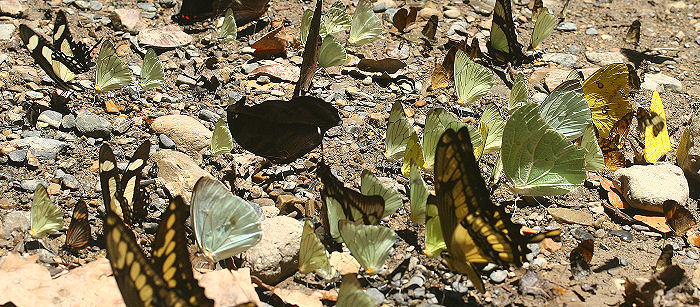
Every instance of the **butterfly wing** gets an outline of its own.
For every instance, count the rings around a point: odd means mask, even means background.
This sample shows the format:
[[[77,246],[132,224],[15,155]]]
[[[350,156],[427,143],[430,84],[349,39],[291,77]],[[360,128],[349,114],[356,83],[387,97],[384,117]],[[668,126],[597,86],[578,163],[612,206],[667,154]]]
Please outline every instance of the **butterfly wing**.
[[[315,9],[309,23],[308,33],[306,36],[304,49],[302,55],[303,60],[300,70],[300,75],[293,93],[293,97],[299,97],[306,94],[310,86],[318,65],[319,51],[321,43],[319,34],[320,34],[322,8],[322,0],[317,0]]]
[[[253,207],[244,200],[231,194],[221,182],[208,177],[202,177],[197,182],[193,190],[191,213],[195,235],[199,246],[206,255],[215,261],[219,261],[233,256],[246,250],[255,245],[261,240],[262,234],[259,217]]]
[[[75,75],[63,64],[59,61],[55,60],[53,56],[55,51],[43,37],[27,26],[22,23],[19,28],[20,37],[30,52],[30,54],[35,61],[56,84],[60,89],[69,90],[73,89],[78,90],[78,86],[69,82],[74,79]]]
[[[314,231],[313,223],[307,219],[303,229],[299,252],[299,271],[304,274],[317,270],[319,270],[327,274],[332,274],[332,268],[329,259],[328,252],[316,235]]]
[[[372,42],[377,39],[382,32],[381,22],[372,9],[372,6],[369,0],[361,0],[357,5],[356,9],[352,17],[350,32],[348,43],[355,45],[360,45]]]
[[[485,67],[472,61],[467,53],[466,53],[460,49],[457,50],[454,65],[454,73],[455,87],[460,105],[467,105],[471,104],[479,98],[486,94],[491,88],[493,84],[493,77],[492,72]]]
[[[523,56],[520,44],[518,43],[512,16],[511,0],[496,0],[493,15],[489,45],[494,51],[495,59],[500,62],[509,62],[513,60],[521,59]]]
[[[369,196],[364,195],[357,191],[346,187],[332,174],[329,167],[322,161],[320,161],[317,168],[317,173],[323,184],[323,188],[321,191],[321,198],[325,201],[326,196],[335,199],[341,206],[344,214],[347,219],[356,222],[361,221],[365,224],[378,224],[384,214],[385,208],[385,202],[383,198],[377,195]]]
[[[142,200],[142,194],[140,188],[141,173],[148,161],[151,147],[150,141],[146,140],[137,148],[127,166],[119,182],[119,187],[123,201],[123,206],[126,206],[126,209],[122,208],[125,212],[124,216],[126,224],[133,224],[136,220],[144,215],[144,204]]]
[[[347,59],[347,54],[345,48],[331,35],[327,35],[323,40],[321,46],[319,50],[318,62],[319,66],[326,68],[334,66],[338,66],[343,64]]]
[[[384,201],[385,206],[382,218],[389,216],[397,211],[403,205],[402,198],[398,191],[392,187],[385,185],[371,172],[365,169],[361,174],[361,193],[368,196],[377,195],[381,197]]]
[[[65,244],[73,248],[81,248],[87,244],[91,235],[91,230],[88,218],[88,208],[83,200],[77,202],[73,211],[71,220],[66,237],[66,241]]]
[[[363,291],[357,278],[357,274],[348,274],[342,276],[342,282],[338,292],[337,307],[355,307],[359,306],[374,307],[380,306],[376,302]]]
[[[141,78],[140,82],[141,86],[144,90],[155,87],[163,85],[164,79],[164,72],[163,67],[159,59],[154,50],[150,48],[145,55],[141,72]]]
[[[437,109],[430,110],[426,116],[426,122],[423,137],[423,155],[428,168],[433,168],[435,157],[435,149],[442,134],[448,129],[458,130],[467,125],[458,120],[453,114],[446,110],[441,108],[435,108]]]
[[[52,55],[53,59],[61,62],[73,73],[80,73],[87,72],[94,64],[90,56],[92,48],[88,48],[86,44],[82,42],[73,40],[68,25],[66,16],[64,10],[59,10],[54,23],[53,36],[53,48],[56,52]]]
[[[121,88],[127,85],[131,82],[131,71],[120,59],[117,55],[113,44],[108,40],[103,42],[98,56],[97,63],[95,86],[95,90],[100,93]]]
[[[535,50],[543,40],[549,36],[552,32],[557,24],[557,18],[552,14],[551,14],[547,8],[542,8],[537,15],[537,18],[531,38],[530,47],[531,50]]]
[[[214,131],[211,140],[211,154],[215,155],[224,153],[229,152],[233,149],[233,140],[232,136],[225,119],[220,118],[215,125]]]
[[[42,238],[61,229],[63,225],[63,211],[51,201],[45,187],[41,184],[38,184],[35,191],[30,212],[31,224],[30,234],[35,238]]]
[[[386,132],[385,143],[386,150],[385,151],[385,157],[393,161],[398,160],[402,158],[406,149],[407,142],[413,131],[406,118],[404,110],[400,101],[396,101],[393,105],[391,109]]]
[[[345,220],[340,220],[339,225],[340,234],[354,258],[362,265],[369,274],[373,274],[381,269],[396,239],[396,235],[394,231],[387,227],[376,225],[366,225],[358,224]]]
[[[580,82],[577,80],[568,80],[563,82],[550,93],[540,105],[540,113],[542,117],[550,126],[570,140],[574,140],[583,135],[584,130],[592,123],[592,117],[591,112],[586,102]]]
[[[629,98],[629,86],[630,72],[625,64],[617,63],[619,64],[610,64],[601,68],[583,82],[583,87],[584,95],[592,114],[593,121],[598,133],[598,137],[609,138],[610,132],[614,124],[633,110]],[[617,147],[621,147],[620,143]]]
[[[323,15],[321,19],[320,36],[325,39],[327,35],[335,36],[340,33],[343,33],[351,28],[351,18],[347,12],[344,4],[340,1],[333,4]]]
[[[183,25],[192,24],[199,21],[209,18],[215,14],[214,5],[215,0],[183,0],[181,5],[180,10],[177,14],[172,16],[172,20],[179,24]]]
[[[228,41],[237,39],[237,27],[235,19],[232,11],[229,7],[226,12],[219,34],[219,38]]]
[[[664,107],[658,91],[654,91],[652,97],[650,111],[651,123],[646,125],[644,128],[645,134],[645,143],[644,154],[645,160],[649,163],[655,163],[668,152],[671,148],[670,138],[668,132]]]

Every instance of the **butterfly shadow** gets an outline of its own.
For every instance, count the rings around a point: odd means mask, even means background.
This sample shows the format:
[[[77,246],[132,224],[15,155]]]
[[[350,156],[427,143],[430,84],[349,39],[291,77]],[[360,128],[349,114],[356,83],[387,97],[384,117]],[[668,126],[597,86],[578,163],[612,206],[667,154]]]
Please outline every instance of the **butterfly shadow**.
[[[421,248],[418,242],[418,238],[416,233],[413,231],[408,230],[410,229],[403,229],[401,230],[397,230],[396,233],[400,238],[410,245],[415,247],[415,248],[419,249]]]
[[[592,270],[595,273],[599,273],[613,269],[619,267],[623,266],[622,265],[619,258],[615,257],[606,261],[604,264]]]

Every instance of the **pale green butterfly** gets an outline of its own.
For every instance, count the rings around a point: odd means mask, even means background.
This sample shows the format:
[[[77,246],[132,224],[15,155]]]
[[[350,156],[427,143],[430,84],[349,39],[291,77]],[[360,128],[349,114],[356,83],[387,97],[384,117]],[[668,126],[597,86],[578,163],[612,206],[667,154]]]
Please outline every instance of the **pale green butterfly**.
[[[338,66],[343,64],[347,59],[347,54],[345,49],[332,35],[328,35],[323,38],[322,44],[319,49],[318,62],[319,66],[326,68],[334,66]]]
[[[581,147],[585,152],[585,169],[588,171],[604,170],[605,166],[604,157],[595,134],[594,127],[593,125],[589,125],[584,132],[582,136],[581,143]]]
[[[583,83],[585,79],[583,73],[580,71],[575,69],[571,71],[570,71],[565,80],[577,80],[582,83]]]
[[[377,195],[381,196],[384,200],[385,208],[382,218],[389,216],[397,211],[403,204],[402,198],[398,191],[392,187],[384,185],[371,171],[364,169],[361,174],[361,193],[368,196]]]
[[[338,294],[336,307],[379,307],[378,303],[364,292],[357,278],[356,274],[347,274],[342,277],[342,282]]]
[[[302,44],[305,44],[310,28],[311,21],[313,17],[313,11],[308,9],[303,12],[303,14],[301,19],[300,32],[300,37]]]
[[[386,133],[385,144],[386,146],[385,157],[391,161],[395,161],[402,158],[406,149],[407,142],[413,131],[405,116],[404,110],[400,101],[398,99],[393,105],[390,113]]]
[[[378,225],[370,225],[356,224],[347,220],[342,220],[338,222],[341,235],[352,255],[365,269],[370,274],[374,274],[381,269],[393,246],[396,240],[396,235],[394,231],[389,228]]]
[[[121,61],[117,55],[113,44],[108,39],[102,43],[101,48],[99,52],[96,67],[96,73],[95,90],[99,93],[122,88],[131,82],[131,70]]]
[[[427,203],[427,217],[425,233],[425,255],[429,257],[437,257],[441,255],[442,251],[446,250],[447,248],[444,238],[436,204],[432,203]]]
[[[557,17],[550,13],[548,8],[541,8],[536,20],[533,32],[531,37],[530,48],[531,50],[535,50],[543,40],[551,34],[554,28],[558,22]]]
[[[30,212],[31,224],[30,235],[35,238],[42,238],[61,229],[63,225],[63,211],[51,201],[45,187],[39,183],[36,188],[34,193],[32,205]]]
[[[504,173],[511,184],[510,188],[516,193],[527,196],[548,196],[564,194],[581,185],[585,179],[585,172],[584,151],[575,146],[564,136],[555,130],[541,117],[537,105],[531,104],[526,104],[515,111],[505,124],[501,152]]]
[[[526,103],[527,103],[528,99],[528,92],[524,77],[522,73],[517,73],[515,80],[511,89],[508,106],[508,110],[511,111],[521,106]]]
[[[163,67],[158,57],[153,49],[149,49],[145,55],[143,63],[141,72],[140,85],[144,90],[162,85],[164,81],[164,72]]]
[[[491,181],[490,179],[491,184],[495,185],[499,180],[501,176],[501,173],[503,169],[503,165],[502,160],[500,154],[497,158],[496,163],[491,173]]]
[[[426,206],[429,193],[428,188],[422,177],[420,168],[415,163],[411,165],[410,174],[410,192],[409,196],[410,204],[410,216],[411,220],[414,224],[421,225],[426,222]]]
[[[211,260],[216,262],[231,257],[244,251],[255,245],[261,240],[262,234],[259,215],[250,203],[236,196],[232,195],[223,184],[216,180],[208,177],[203,177],[198,180],[193,189],[191,211],[192,223],[197,243],[203,253]]]
[[[335,274],[335,273],[330,263],[328,253],[326,249],[314,232],[314,227],[312,221],[306,220],[303,230],[300,244],[299,255],[299,270],[303,275],[313,271],[316,271],[326,276]]]
[[[374,14],[370,0],[360,0],[352,17],[349,39],[349,43],[355,45],[360,45],[372,42],[378,38],[382,33],[381,20]]]
[[[485,139],[483,153],[485,154],[498,151],[500,150],[502,141],[503,129],[505,125],[505,121],[501,116],[499,111],[496,105],[490,102],[486,107],[479,122],[486,124],[488,128],[487,136]]]
[[[351,25],[351,18],[347,12],[344,4],[340,1],[334,3],[322,17],[321,21],[320,36],[325,39],[329,35],[334,36],[338,34],[346,31],[350,29]]]
[[[211,140],[211,154],[214,155],[230,152],[233,148],[233,139],[230,131],[228,126],[226,122],[223,118],[220,118],[215,125],[214,131]]]
[[[570,140],[573,140],[581,136],[586,128],[593,123],[591,112],[589,107],[585,99],[581,83],[577,80],[567,80],[562,83],[553,90],[540,105],[540,113],[542,117],[550,126]]]
[[[440,137],[448,129],[452,129],[456,131],[467,125],[458,120],[452,113],[441,108],[437,108],[429,111],[426,117],[426,122],[423,135],[423,157],[427,168],[432,170],[434,163],[435,150]],[[474,148],[479,147],[482,141],[481,137],[478,131],[470,126],[468,127]]]
[[[326,200],[327,211],[329,223],[329,232],[331,236],[335,241],[339,243],[343,242],[338,226],[338,221],[346,219],[346,217],[339,202],[335,199],[331,197],[326,197],[325,202]]]
[[[472,104],[476,100],[486,94],[491,88],[493,84],[493,77],[491,71],[485,67],[472,61],[467,53],[458,48],[455,56],[454,69],[454,76],[456,92],[459,99],[459,104],[462,105]]]
[[[425,165],[425,161],[423,155],[423,150],[420,141],[416,132],[414,131],[409,138],[407,142],[406,149],[402,166],[401,171],[403,176],[408,178],[410,175],[410,168],[412,164],[419,165],[422,169]]]
[[[224,20],[221,27],[219,31],[219,38],[225,41],[237,40],[237,27],[232,9],[228,8],[225,15]]]

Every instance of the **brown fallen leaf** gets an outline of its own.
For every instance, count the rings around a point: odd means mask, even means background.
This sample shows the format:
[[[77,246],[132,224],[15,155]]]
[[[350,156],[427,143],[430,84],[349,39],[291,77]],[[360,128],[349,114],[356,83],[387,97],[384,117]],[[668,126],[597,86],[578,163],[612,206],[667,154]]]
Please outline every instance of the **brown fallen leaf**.
[[[288,304],[296,305],[300,307],[323,307],[321,300],[324,296],[318,292],[314,292],[310,294],[307,294],[300,291],[291,290],[279,288],[275,288],[273,292],[283,301]]]
[[[204,288],[206,296],[214,300],[218,306],[234,306],[245,303],[250,302],[260,305],[260,300],[251,282],[250,272],[250,268],[242,268],[235,271],[229,270],[220,270],[208,272],[203,274],[197,274],[195,270],[195,277],[199,279],[199,285]]]
[[[300,68],[294,65],[278,63],[274,64],[261,66],[253,70],[249,75],[258,76],[264,75],[266,76],[290,82],[295,82],[298,80],[300,73]]]
[[[620,209],[627,209],[632,208],[625,202],[624,202],[618,191],[614,187],[612,181],[602,176],[598,176],[598,179],[601,185],[601,187],[607,191],[608,197],[609,202],[614,206]]]
[[[287,33],[284,26],[281,26],[268,33],[252,45],[251,48],[255,49],[254,56],[258,58],[268,58],[281,55],[286,55],[287,48],[295,44],[296,38],[293,36]]]
[[[148,46],[159,48],[176,48],[190,44],[193,40],[192,36],[182,31],[182,29],[177,25],[172,24],[164,27],[145,29],[139,32],[138,37],[137,36],[139,43]]]
[[[673,230],[666,224],[666,218],[663,216],[651,216],[638,214],[633,216],[634,219],[643,223],[646,225],[655,229],[662,233],[667,233]]]
[[[332,252],[330,256],[330,261],[332,266],[337,270],[340,275],[355,274],[359,273],[360,265],[355,258],[348,254],[337,252]]]

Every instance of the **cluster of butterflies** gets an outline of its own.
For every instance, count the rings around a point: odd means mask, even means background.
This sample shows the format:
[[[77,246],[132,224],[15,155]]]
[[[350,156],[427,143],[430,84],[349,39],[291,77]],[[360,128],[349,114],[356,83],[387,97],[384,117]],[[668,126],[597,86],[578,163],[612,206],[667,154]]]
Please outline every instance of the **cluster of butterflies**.
[[[35,61],[56,84],[60,90],[79,90],[81,85],[72,82],[78,74],[85,73],[95,64],[92,60],[91,52],[100,42],[89,48],[82,42],[74,40],[70,33],[65,12],[61,10],[57,13],[53,31],[53,44],[49,44],[45,38],[24,24],[20,24],[20,37]],[[120,60],[113,44],[108,40],[101,43],[96,63],[95,85],[94,89],[98,93],[119,89],[131,83],[131,69]],[[163,85],[164,72],[162,65],[154,50],[149,49],[144,58],[140,80],[140,84],[143,89],[147,89]]]

